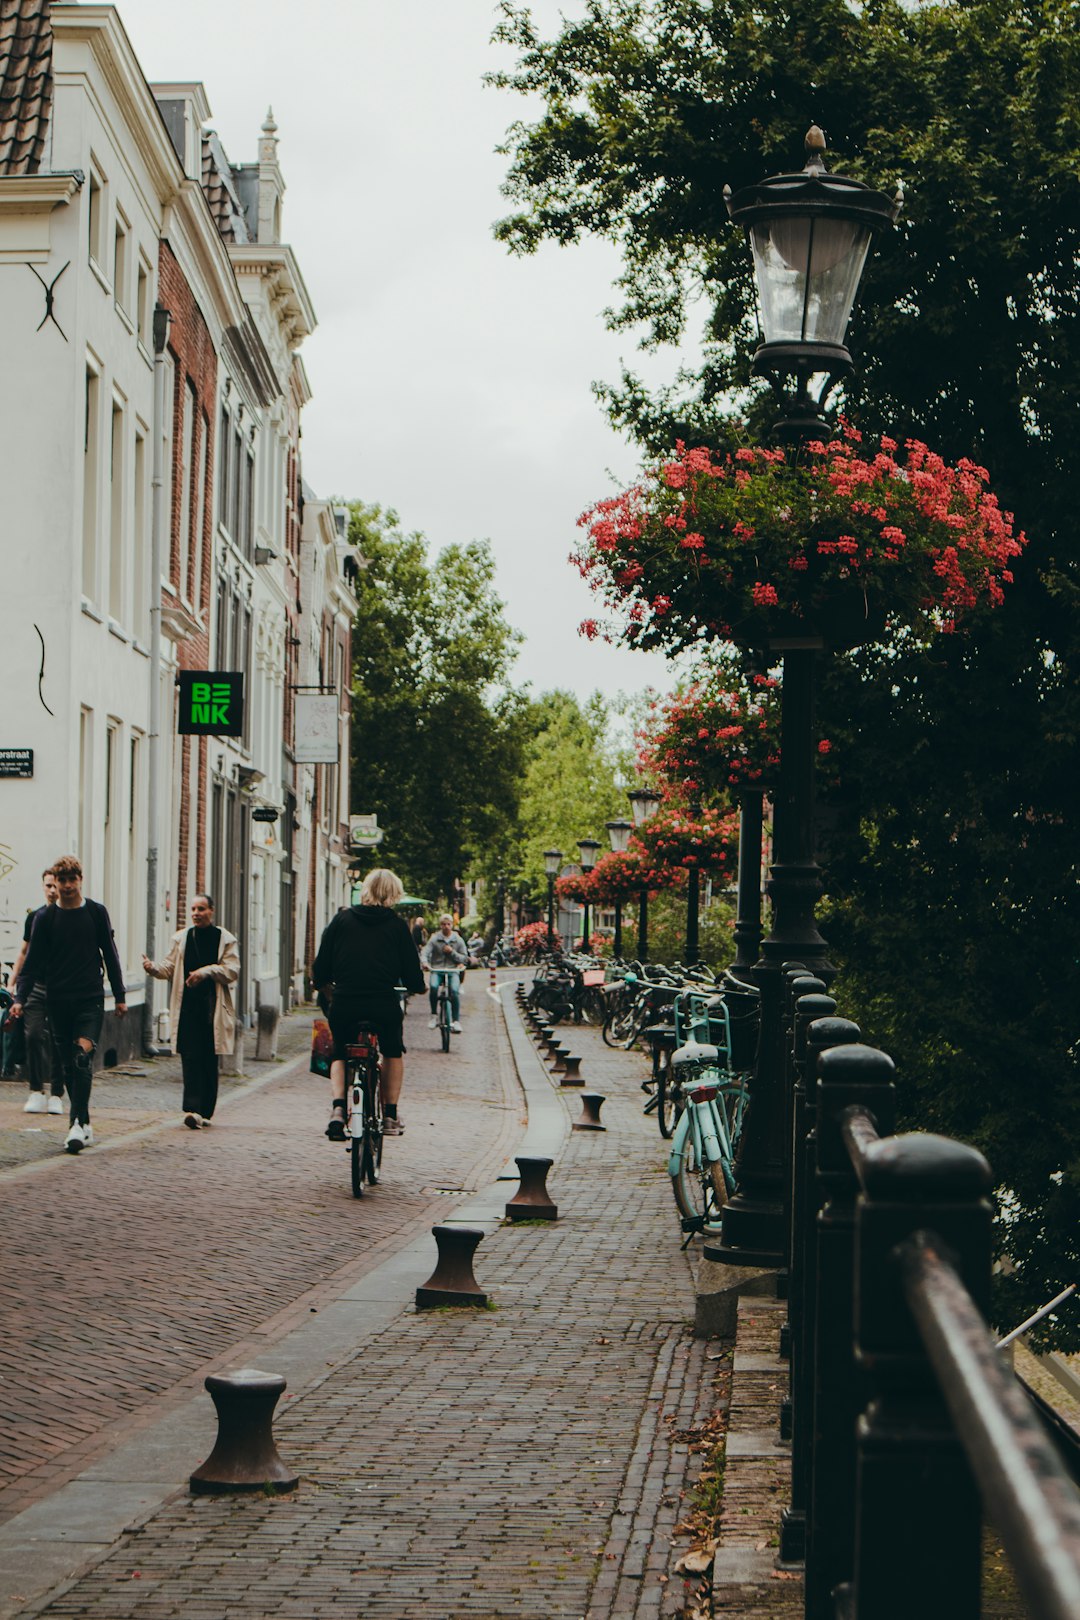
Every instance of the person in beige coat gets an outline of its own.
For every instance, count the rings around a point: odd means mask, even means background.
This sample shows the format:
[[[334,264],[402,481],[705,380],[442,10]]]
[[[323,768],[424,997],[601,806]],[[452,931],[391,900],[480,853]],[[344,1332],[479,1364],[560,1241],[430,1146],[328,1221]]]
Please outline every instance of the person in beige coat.
[[[219,1057],[233,1052],[236,1021],[231,988],[238,978],[240,965],[236,936],[215,924],[213,901],[209,895],[196,895],[191,905],[192,927],[176,932],[167,957],[156,963],[143,956],[143,969],[152,977],[170,980],[170,1024],[172,1049],[182,1057],[184,1124],[194,1130],[209,1125],[217,1103]]]

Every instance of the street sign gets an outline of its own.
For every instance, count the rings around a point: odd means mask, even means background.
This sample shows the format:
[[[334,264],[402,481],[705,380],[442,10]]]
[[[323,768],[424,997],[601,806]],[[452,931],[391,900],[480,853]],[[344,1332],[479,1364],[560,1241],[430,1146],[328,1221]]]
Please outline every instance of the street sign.
[[[29,748],[0,748],[0,778],[32,779],[34,774],[33,765],[34,750]]]
[[[243,732],[244,676],[242,672],[220,672],[181,670],[176,677],[179,691],[178,735],[241,736]]]
[[[337,694],[307,693],[298,692],[295,697],[295,728],[294,757],[297,763],[337,763],[339,756],[340,724],[339,700]]]

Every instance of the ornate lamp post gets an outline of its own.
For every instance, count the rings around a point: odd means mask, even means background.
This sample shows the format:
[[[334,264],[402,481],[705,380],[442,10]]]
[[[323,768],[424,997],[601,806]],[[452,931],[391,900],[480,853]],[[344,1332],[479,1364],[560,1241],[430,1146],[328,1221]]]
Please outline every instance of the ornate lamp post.
[[[660,795],[650,789],[639,788],[627,794],[630,802],[634,828],[640,829],[655,813],[660,803]],[[637,955],[638,960],[643,962],[647,960],[648,953],[647,934],[647,889],[642,889],[639,900]]]
[[[822,414],[829,392],[853,362],[843,340],[873,231],[892,224],[901,204],[849,178],[828,173],[823,162],[824,136],[815,125],[806,136],[807,163],[801,173],[775,176],[725,197],[731,219],[747,230],[752,249],[764,340],[754,357],[754,373],[769,378],[781,412],[773,433],[779,443],[795,447],[832,433]],[[705,1246],[705,1256],[727,1263],[772,1266],[783,1261],[784,1120],[783,962],[797,960],[828,980],[831,971],[815,921],[815,904],[822,890],[813,837],[813,722],[815,653],[825,644],[819,635],[775,638],[769,650],[783,655],[780,783],[775,799],[774,854],[767,890],[773,907],[772,926],[752,975],[761,992],[761,1020],[758,1051],[735,1194],[723,1212],[720,1243]],[[825,376],[816,398],[809,392],[814,379]]]
[[[562,852],[557,849],[549,849],[543,856],[548,887],[547,906],[547,917],[548,939],[549,949],[555,936],[554,925],[554,886],[562,859]]]
[[[609,838],[610,848],[613,853],[623,853],[627,850],[633,829],[633,823],[622,818],[607,821],[605,825]],[[618,897],[615,902],[615,925],[613,947],[613,953],[616,960],[621,959],[622,953],[622,925],[621,916],[622,902]]]
[[[598,841],[588,838],[577,841],[580,854],[580,863],[583,875],[587,877],[595,867],[597,854],[600,847]],[[587,898],[584,903],[583,918],[582,950],[587,953],[589,949],[589,903]]]

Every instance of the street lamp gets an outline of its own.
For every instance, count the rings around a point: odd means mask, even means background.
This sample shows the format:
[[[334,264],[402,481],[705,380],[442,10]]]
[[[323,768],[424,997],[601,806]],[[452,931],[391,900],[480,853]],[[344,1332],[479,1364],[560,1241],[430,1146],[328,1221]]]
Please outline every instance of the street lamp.
[[[621,818],[607,821],[605,825],[609,838],[610,848],[613,853],[625,853],[628,847],[630,837],[634,829],[632,822]],[[621,910],[622,902],[617,893],[614,906],[615,914],[613,953],[616,960],[621,959],[622,951]]]
[[[795,447],[832,433],[821,412],[835,381],[853,364],[843,339],[873,231],[893,224],[902,197],[888,198],[847,177],[828,174],[823,163],[824,135],[813,125],[806,138],[807,165],[801,173],[775,176],[725,197],[731,220],[747,229],[752,248],[764,342],[756,352],[753,370],[769,379],[782,412],[773,432],[780,443]],[[774,802],[774,848],[767,891],[773,906],[772,927],[751,974],[760,991],[760,1030],[751,1096],[739,1159],[737,1191],[723,1210],[720,1242],[705,1246],[705,1256],[722,1262],[769,1267],[783,1262],[785,1242],[783,1210],[785,1098],[783,963],[796,960],[827,980],[832,973],[814,917],[821,886],[814,848],[813,811],[815,653],[825,644],[819,635],[774,638],[769,649],[783,655],[780,783]],[[825,374],[817,399],[810,395],[811,380]]]
[[[627,793],[630,802],[634,828],[639,830],[654,815],[661,801],[660,795],[650,789],[642,787]],[[648,949],[647,937],[648,905],[647,888],[642,888],[639,898],[637,957],[640,962],[647,961]]]
[[[548,885],[547,916],[548,942],[548,948],[552,950],[555,936],[554,927],[554,886],[559,870],[562,859],[562,851],[557,849],[549,849],[543,856]]]
[[[586,879],[594,868],[596,863],[597,853],[600,847],[598,841],[588,838],[577,841],[580,854],[580,863],[583,875]],[[589,949],[589,903],[587,897],[584,902],[583,919],[582,950],[587,953]]]

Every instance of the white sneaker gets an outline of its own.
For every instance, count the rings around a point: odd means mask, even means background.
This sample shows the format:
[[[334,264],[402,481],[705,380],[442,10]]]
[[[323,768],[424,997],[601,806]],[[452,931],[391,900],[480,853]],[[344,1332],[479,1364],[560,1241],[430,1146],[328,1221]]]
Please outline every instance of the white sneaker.
[[[82,1127],[84,1139],[84,1146],[89,1147],[93,1145],[94,1141],[93,1128],[88,1122],[86,1125]]]
[[[191,1130],[197,1130],[202,1127],[203,1121],[201,1117],[197,1112],[189,1111],[184,1118],[184,1125]]]
[[[65,1150],[70,1153],[75,1154],[79,1153],[88,1143],[87,1139],[89,1128],[74,1122],[70,1127],[65,1140]]]
[[[429,1019],[428,1025],[429,1029],[434,1029],[437,1027],[438,1021],[436,1016],[432,1015]]]
[[[451,1031],[455,1033],[462,1033],[462,1028],[460,1021],[453,1021],[451,1024]]]
[[[48,1100],[47,1111],[50,1115],[59,1116],[64,1112],[62,1097],[51,1095]]]
[[[24,1105],[23,1112],[30,1114],[39,1114],[47,1111],[47,1100],[43,1092],[31,1091]]]

